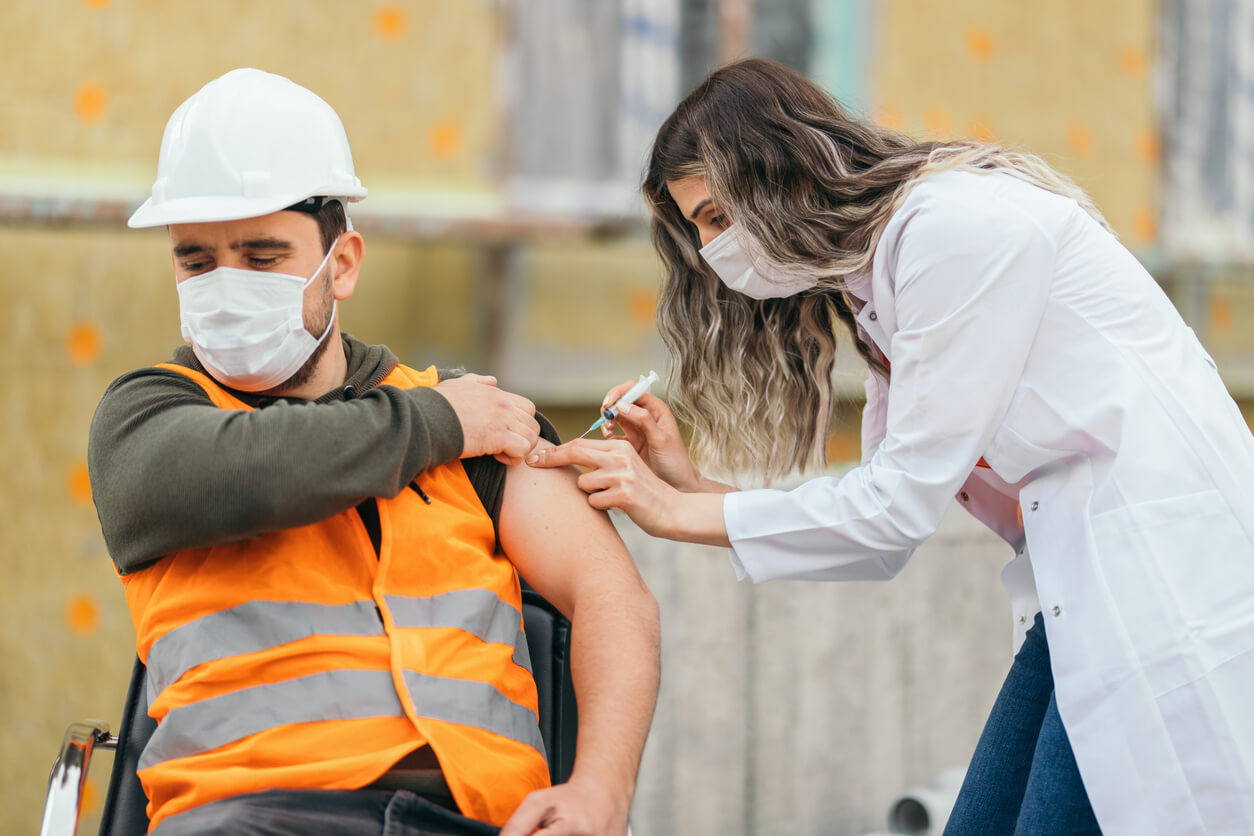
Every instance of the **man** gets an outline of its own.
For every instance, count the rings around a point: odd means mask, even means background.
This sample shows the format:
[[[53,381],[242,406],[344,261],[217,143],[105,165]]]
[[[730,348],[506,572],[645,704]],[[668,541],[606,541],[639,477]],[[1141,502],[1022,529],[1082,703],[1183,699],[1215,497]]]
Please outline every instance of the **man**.
[[[159,724],[138,765],[156,833],[497,833],[623,833],[658,684],[658,623],[655,603],[606,517],[588,508],[572,474],[530,470],[520,460],[541,442],[533,405],[478,375],[449,379],[400,365],[389,351],[341,334],[337,311],[358,280],[365,242],[347,221],[343,202],[364,198],[340,120],[326,102],[286,79],[255,70],[235,70],[203,87],[177,110],[166,127],[152,195],[129,225],[168,227],[185,345],[169,362],[123,375],[106,391],[93,422],[88,452],[93,492],[107,545],[123,582],[148,673],[149,713]],[[549,788],[520,616],[519,580],[515,570],[573,621],[572,668],[581,719],[577,759],[569,783]]]

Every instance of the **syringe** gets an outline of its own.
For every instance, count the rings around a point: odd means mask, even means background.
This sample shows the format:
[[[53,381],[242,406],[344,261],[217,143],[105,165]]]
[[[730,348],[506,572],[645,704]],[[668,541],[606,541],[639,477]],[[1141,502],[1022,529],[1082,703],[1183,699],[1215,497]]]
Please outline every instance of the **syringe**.
[[[647,375],[641,375],[636,383],[613,404],[603,409],[600,417],[580,438],[584,437],[600,427],[607,422],[615,419],[622,407],[632,404],[653,385],[659,378],[656,372],[651,370]]]

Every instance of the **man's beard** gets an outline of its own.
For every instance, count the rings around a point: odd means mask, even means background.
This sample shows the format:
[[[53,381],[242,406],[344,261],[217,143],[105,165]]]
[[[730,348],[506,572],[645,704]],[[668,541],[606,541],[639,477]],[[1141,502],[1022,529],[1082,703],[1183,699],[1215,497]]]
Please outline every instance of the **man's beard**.
[[[335,311],[334,300],[330,276],[330,265],[327,266],[320,281],[325,291],[321,296],[316,310],[310,311],[304,318],[304,328],[316,338],[320,337],[328,330]],[[320,341],[304,364],[292,375],[281,384],[258,394],[267,397],[278,397],[309,382],[312,378],[318,364],[331,342],[329,332],[327,338]]]

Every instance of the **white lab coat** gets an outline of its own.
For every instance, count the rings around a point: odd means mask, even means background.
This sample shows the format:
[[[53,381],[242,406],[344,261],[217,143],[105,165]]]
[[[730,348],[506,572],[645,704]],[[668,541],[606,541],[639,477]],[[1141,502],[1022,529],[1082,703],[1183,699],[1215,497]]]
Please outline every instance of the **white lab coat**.
[[[949,172],[931,177],[916,187],[886,225],[856,319],[865,335],[891,363],[891,383],[871,377],[863,425],[864,462],[842,478],[816,478],[791,491],[753,490],[726,495],[724,513],[734,564],[742,579],[888,579],[900,570],[917,545],[935,531],[952,496],[1013,546],[1017,555],[1003,574],[1020,630],[1042,609],[1050,647],[1057,703],[1098,821],[1107,835],[1254,833],[1254,440],[1203,347],[1138,261],[1073,202],[1003,174]]]

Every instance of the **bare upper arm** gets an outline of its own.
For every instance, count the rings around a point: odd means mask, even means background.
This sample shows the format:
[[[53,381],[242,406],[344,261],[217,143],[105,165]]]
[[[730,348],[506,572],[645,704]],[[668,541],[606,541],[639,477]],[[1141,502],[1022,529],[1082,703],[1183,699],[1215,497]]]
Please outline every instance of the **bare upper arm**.
[[[592,587],[648,593],[631,557],[606,513],[588,505],[586,494],[577,486],[578,469],[574,468],[534,468],[523,464],[508,467],[499,524],[499,533],[502,549],[526,581],[571,620],[580,591]]]

